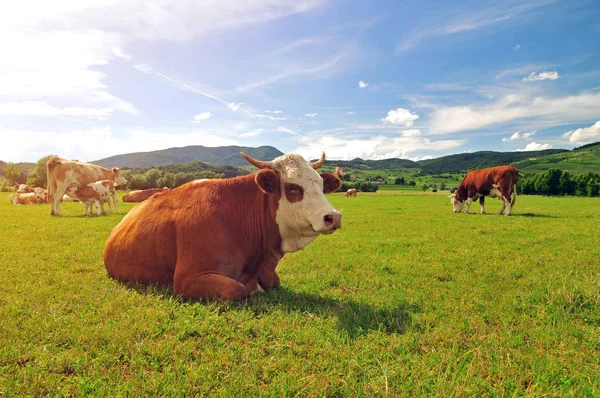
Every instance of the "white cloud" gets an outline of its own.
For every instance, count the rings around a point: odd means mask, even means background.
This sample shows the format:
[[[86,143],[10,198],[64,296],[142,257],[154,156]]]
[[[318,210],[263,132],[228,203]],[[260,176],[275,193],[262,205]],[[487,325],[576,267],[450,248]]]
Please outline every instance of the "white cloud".
[[[510,137],[506,138],[503,138],[502,141],[506,142],[523,139],[525,140],[530,138],[531,137],[536,134],[537,131],[533,130],[535,131],[526,132],[522,133],[521,132],[517,132],[513,133]]]
[[[555,80],[559,78],[559,76],[558,72],[554,71],[546,71],[538,73],[533,72],[522,80],[525,82],[530,82],[548,80]]]
[[[250,131],[240,134],[240,137],[248,138],[250,137],[254,137],[259,135],[265,130],[261,129],[256,129],[258,130],[254,130]]]
[[[312,113],[308,114],[305,114],[306,117],[314,118],[319,114],[317,113]]]
[[[358,157],[365,159],[406,158],[419,158],[415,155],[420,151],[442,151],[452,149],[457,147],[463,145],[464,141],[460,140],[448,140],[432,141],[427,138],[415,136],[404,136],[388,137],[381,135],[363,139],[359,138],[351,138],[325,135],[313,140],[308,140],[294,150],[306,157],[313,158],[323,151],[325,151],[329,159],[333,159],[350,160]]]
[[[277,121],[287,120],[287,118],[285,117],[276,117],[269,115],[261,114],[257,114],[254,116],[261,118],[266,118],[270,120]]]
[[[575,145],[582,145],[598,141],[600,141],[600,121],[597,121],[596,123],[588,127],[576,129],[563,134],[563,137],[568,138],[571,143]]]
[[[361,80],[358,83],[359,88],[366,88],[369,84]]]
[[[535,119],[537,125],[547,124],[552,125],[585,121],[597,117],[600,106],[600,93],[589,92],[580,94],[562,97],[531,97],[519,94],[507,95],[492,103],[461,106],[442,106],[435,109],[431,116],[431,134],[444,134],[479,129],[491,126],[507,123],[526,122]]]
[[[159,150],[171,147],[178,147],[190,145],[219,146],[240,144],[234,139],[228,138],[229,130],[236,130],[245,126],[228,125],[222,132],[196,129],[189,132],[157,132],[140,129],[126,132],[122,131],[114,131],[108,127],[84,129],[77,129],[66,131],[29,131],[0,128],[0,134],[4,143],[0,148],[0,159],[7,161],[34,161],[51,153],[67,158],[91,161],[121,153]],[[93,145],[98,142],[102,145]]]
[[[279,114],[283,112],[280,110],[267,110],[263,113],[268,113]]]
[[[204,112],[194,116],[193,122],[199,122],[205,120],[206,120],[212,117],[212,114],[209,112]]]
[[[49,105],[45,102],[39,101],[24,101],[20,102],[12,102],[0,103],[0,116],[38,116],[57,117],[62,116],[83,117],[101,120],[109,116],[114,110],[113,108],[93,108],[71,107],[60,108]]]
[[[347,113],[349,115],[353,115],[357,113],[352,111]]]
[[[521,48],[520,44],[516,44],[513,49],[515,50],[519,50]]]
[[[547,143],[545,144],[540,144],[536,142],[531,142],[527,144],[525,148],[521,149],[517,149],[516,151],[536,151],[541,150],[552,149],[553,147],[552,145]]]
[[[519,67],[506,69],[502,71],[495,76],[496,79],[501,79],[507,77],[523,76],[521,75],[526,74],[551,66],[544,64],[529,64]]]
[[[390,110],[385,118],[380,119],[385,123],[388,123],[401,125],[406,127],[410,127],[414,124],[412,123],[419,118],[419,115],[411,113],[410,111],[402,108],[398,108],[395,110]]]

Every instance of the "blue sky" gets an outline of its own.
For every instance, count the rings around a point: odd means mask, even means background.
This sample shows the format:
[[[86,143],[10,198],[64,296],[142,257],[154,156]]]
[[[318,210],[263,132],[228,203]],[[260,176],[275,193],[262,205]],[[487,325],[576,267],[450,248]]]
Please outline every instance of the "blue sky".
[[[0,137],[0,159],[7,161],[33,161],[50,153],[89,161],[117,154],[189,145],[272,145],[285,152],[297,152],[314,159],[324,150],[331,159],[402,157],[413,160],[481,150],[507,151],[573,147],[600,140],[600,1],[446,1],[254,0],[165,1],[161,0],[18,1],[0,15]]]

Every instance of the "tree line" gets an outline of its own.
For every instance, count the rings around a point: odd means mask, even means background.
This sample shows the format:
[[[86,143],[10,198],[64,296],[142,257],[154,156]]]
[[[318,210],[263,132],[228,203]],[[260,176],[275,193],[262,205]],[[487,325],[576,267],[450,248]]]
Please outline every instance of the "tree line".
[[[569,171],[556,168],[552,168],[540,174],[528,175],[519,178],[517,185],[517,190],[520,194],[531,195],[550,195],[555,196],[560,195],[581,196],[596,197],[600,196],[600,175],[592,172],[574,175],[572,175]]]

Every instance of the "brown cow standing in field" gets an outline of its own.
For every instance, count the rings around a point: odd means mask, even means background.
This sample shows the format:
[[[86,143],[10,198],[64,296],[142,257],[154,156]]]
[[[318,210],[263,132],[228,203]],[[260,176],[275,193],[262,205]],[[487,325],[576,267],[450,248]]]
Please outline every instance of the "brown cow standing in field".
[[[77,188],[101,180],[108,180],[112,181],[118,185],[123,185],[128,182],[121,174],[119,168],[107,169],[97,165],[88,163],[68,160],[57,157],[52,157],[47,163],[48,190],[51,207],[51,215],[56,215],[60,216],[60,204],[64,194]]]
[[[484,202],[486,196],[502,200],[502,206],[499,212],[500,215],[506,209],[505,215],[511,215],[512,209],[516,201],[516,185],[518,178],[518,170],[514,167],[509,165],[507,166],[500,166],[478,170],[468,172],[454,193],[450,197],[454,212],[460,212],[466,202],[465,214],[467,213],[473,200],[477,200],[479,197],[481,208],[481,214],[485,214]]]
[[[352,189],[348,189],[346,193],[346,198],[350,197],[352,196],[356,198],[357,194],[357,189],[355,188],[350,188]]]
[[[341,215],[322,194],[337,191],[341,185],[339,178],[332,173],[318,174],[315,170],[325,162],[324,152],[319,161],[312,164],[297,154],[283,155],[270,162],[256,160],[242,153],[247,161],[260,169],[257,173],[236,178],[194,181],[152,197],[134,207],[113,230],[107,241],[104,252],[104,261],[109,275],[117,280],[145,283],[173,284],[174,292],[185,297],[195,298],[243,300],[256,290],[265,290],[279,286],[279,278],[275,270],[284,253],[299,251],[321,234],[331,234],[341,227]]]
[[[122,197],[123,202],[141,202],[158,193],[164,192],[169,190],[169,188],[166,187],[162,188],[153,188],[142,190],[134,190]]]

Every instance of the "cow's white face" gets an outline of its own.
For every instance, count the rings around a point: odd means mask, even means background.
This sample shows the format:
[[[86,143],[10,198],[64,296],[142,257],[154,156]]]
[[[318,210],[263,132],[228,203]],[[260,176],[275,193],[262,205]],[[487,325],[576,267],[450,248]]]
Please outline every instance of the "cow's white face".
[[[282,239],[282,252],[290,252],[300,250],[320,234],[330,234],[341,227],[341,214],[331,204],[323,194],[338,191],[341,184],[340,179],[331,173],[319,174],[307,160],[296,154],[288,154],[277,158],[272,161],[269,168],[261,170],[257,175],[256,180],[260,188],[267,193],[274,193],[278,192],[280,196],[276,219]]]
[[[461,212],[465,202],[463,201],[458,200],[456,196],[456,193],[452,194],[450,196],[451,203],[453,207],[453,212],[457,213],[460,212]]]
[[[128,181],[127,180],[120,172],[121,171],[117,168],[113,168],[113,172],[115,173],[115,178],[114,182],[116,185],[117,186],[126,185]]]
[[[37,187],[34,189],[35,198],[38,203],[45,203],[46,201],[45,191],[43,188]]]

